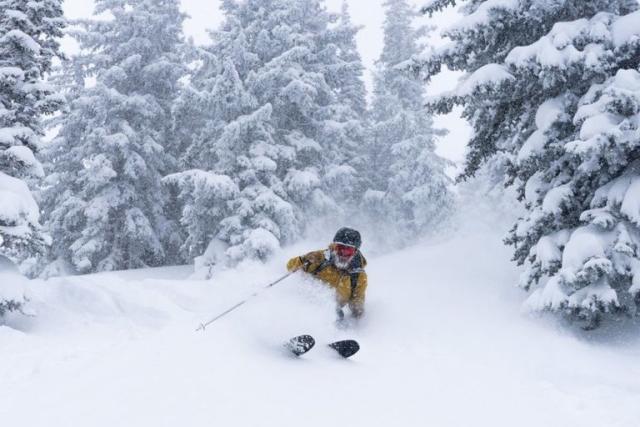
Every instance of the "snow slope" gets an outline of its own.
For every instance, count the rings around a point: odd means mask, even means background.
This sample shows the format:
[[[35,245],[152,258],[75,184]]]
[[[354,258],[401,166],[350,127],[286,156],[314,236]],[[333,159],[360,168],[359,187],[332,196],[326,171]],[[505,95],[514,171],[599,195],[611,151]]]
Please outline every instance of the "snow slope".
[[[292,248],[268,265],[249,264],[219,275],[211,282],[187,280],[188,268],[168,268],[63,278],[31,283],[31,305],[39,314],[37,318],[10,317],[0,331],[0,417],[7,426],[334,426],[630,426],[638,425],[640,414],[640,343],[637,325],[591,338],[543,319],[528,318],[519,308],[526,295],[509,285],[517,282],[517,273],[508,261],[510,251],[502,246],[499,233],[478,231],[438,243],[424,244],[402,252],[370,258],[367,318],[353,330],[341,331],[334,328],[331,295],[324,288],[299,276],[288,279],[200,333],[194,331],[198,324],[230,306],[283,273],[283,264],[289,255],[315,248],[312,244]],[[316,336],[319,346],[298,360],[287,356],[279,346],[284,339],[304,332]],[[362,351],[350,360],[341,360],[320,344],[346,335],[360,340]]]

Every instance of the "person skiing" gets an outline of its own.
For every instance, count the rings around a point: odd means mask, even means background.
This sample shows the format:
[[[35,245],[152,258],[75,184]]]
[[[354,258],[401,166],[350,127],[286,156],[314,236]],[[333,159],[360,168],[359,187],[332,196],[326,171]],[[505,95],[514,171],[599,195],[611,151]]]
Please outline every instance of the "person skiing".
[[[360,233],[352,228],[344,227],[337,231],[332,242],[326,250],[314,251],[301,256],[295,257],[288,261],[287,266],[288,271],[294,271],[301,270],[321,280],[336,291],[337,306],[336,310],[339,321],[344,318],[343,308],[348,305],[353,318],[360,318],[364,313],[365,294],[367,286],[367,275],[364,269],[367,263],[359,249],[362,243]]]

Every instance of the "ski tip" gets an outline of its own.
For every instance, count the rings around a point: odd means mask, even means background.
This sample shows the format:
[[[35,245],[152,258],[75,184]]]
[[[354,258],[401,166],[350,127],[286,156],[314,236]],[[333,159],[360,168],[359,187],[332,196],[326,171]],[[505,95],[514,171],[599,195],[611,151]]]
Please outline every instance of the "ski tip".
[[[328,345],[339,353],[338,354],[344,358],[348,358],[354,355],[360,350],[360,346],[358,342],[354,340],[344,340],[340,341],[336,341]]]
[[[291,338],[284,346],[295,356],[300,356],[304,354],[313,348],[315,344],[315,340],[312,336],[308,335],[302,335]]]

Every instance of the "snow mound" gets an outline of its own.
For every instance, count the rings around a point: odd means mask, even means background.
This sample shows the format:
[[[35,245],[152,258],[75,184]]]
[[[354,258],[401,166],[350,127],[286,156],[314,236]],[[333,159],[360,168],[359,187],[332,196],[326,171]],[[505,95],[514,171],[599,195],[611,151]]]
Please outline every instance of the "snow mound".
[[[632,425],[640,414],[637,403],[640,393],[633,371],[640,353],[639,339],[625,337],[624,345],[590,343],[522,315],[517,307],[526,295],[511,286],[518,273],[508,261],[510,251],[501,244],[502,232],[484,226],[481,232],[468,232],[439,243],[429,242],[403,251],[369,259],[369,286],[366,317],[352,329],[335,328],[333,295],[321,284],[297,274],[267,290],[265,284],[282,275],[288,258],[323,246],[313,241],[277,253],[271,263],[244,262],[236,268],[217,271],[210,281],[186,280],[191,272],[188,268],[164,268],[60,278],[29,283],[31,298],[40,316],[13,321],[14,329],[0,328],[0,374],[6,394],[0,401],[0,412],[6,422],[25,426],[50,425],[112,426],[123,419],[146,425],[182,424],[197,427],[215,424],[300,426],[326,426],[336,421],[351,425],[459,426],[464,425],[573,426]],[[288,337],[304,333],[313,335],[319,344],[300,360],[288,356],[280,346]],[[341,360],[324,345],[339,338],[356,338],[363,349],[350,360]],[[244,304],[198,334],[195,327],[245,299]]]
[[[0,199],[2,202],[0,205],[0,224],[6,232],[10,233],[11,226],[16,226],[22,224],[25,218],[32,223],[37,223],[39,216],[39,209],[26,184],[22,181],[0,172]]]

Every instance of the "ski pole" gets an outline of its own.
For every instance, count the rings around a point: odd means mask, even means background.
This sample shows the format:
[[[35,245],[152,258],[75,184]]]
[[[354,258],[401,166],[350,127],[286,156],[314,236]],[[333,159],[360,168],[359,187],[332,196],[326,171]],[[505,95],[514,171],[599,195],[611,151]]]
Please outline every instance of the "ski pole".
[[[218,315],[212,319],[205,323],[201,323],[200,325],[196,330],[196,332],[201,330],[204,332],[207,326],[211,324],[244,304],[250,300],[251,298],[255,297],[261,293],[261,291],[257,291],[248,297],[244,300],[240,302]],[[273,287],[274,286],[287,278],[292,275],[296,271],[288,272],[288,273],[271,283],[263,287],[262,290]]]

